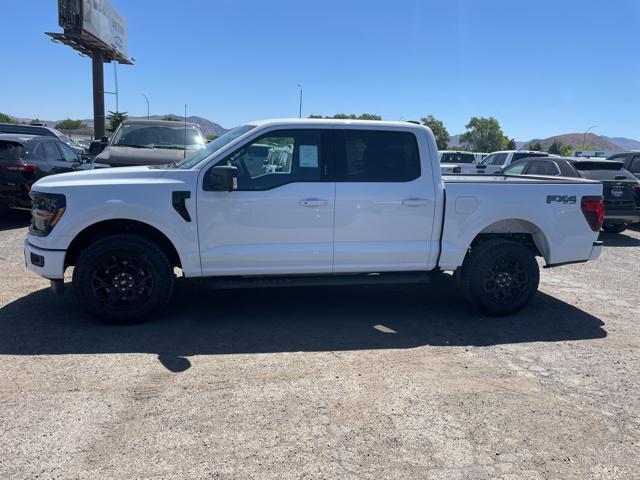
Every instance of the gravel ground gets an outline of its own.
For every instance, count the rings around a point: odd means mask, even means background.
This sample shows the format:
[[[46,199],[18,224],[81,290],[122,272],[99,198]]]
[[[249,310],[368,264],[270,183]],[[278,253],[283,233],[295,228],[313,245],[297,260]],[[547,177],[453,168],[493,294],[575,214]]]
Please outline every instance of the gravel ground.
[[[640,479],[640,327],[640,229],[600,237],[607,245],[600,261],[542,271],[541,290],[527,310],[509,319],[483,319],[465,305],[448,276],[428,286],[286,289],[210,292],[180,281],[172,304],[151,323],[129,327],[104,326],[84,314],[75,303],[71,287],[61,297],[49,292],[47,282],[24,268],[21,246],[26,231],[24,217],[10,215],[0,222],[0,260],[4,268],[0,283],[0,479],[252,478],[257,479],[609,479]]]

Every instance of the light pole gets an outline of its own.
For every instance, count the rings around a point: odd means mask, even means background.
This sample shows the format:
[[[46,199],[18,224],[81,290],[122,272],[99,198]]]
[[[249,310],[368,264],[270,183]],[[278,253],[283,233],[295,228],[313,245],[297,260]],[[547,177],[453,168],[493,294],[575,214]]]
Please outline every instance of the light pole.
[[[597,125],[593,125],[586,130],[583,135],[583,144],[586,148],[586,134],[591,130],[598,127]]]
[[[144,97],[146,101],[147,105],[147,119],[149,119],[149,100],[147,96],[143,93],[142,94]]]
[[[303,90],[300,84],[298,84],[299,92],[299,118],[302,118],[302,106]]]

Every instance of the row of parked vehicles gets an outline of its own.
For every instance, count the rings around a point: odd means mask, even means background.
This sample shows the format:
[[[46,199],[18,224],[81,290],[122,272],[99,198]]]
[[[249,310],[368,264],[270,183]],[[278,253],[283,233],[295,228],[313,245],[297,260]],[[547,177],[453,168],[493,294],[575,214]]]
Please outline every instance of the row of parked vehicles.
[[[90,143],[80,143],[71,139],[56,129],[41,125],[0,124],[0,208],[31,210],[30,188],[39,179],[49,175],[88,169],[143,165],[160,165],[178,162],[196,150],[203,148],[207,142],[198,124],[157,120],[132,120],[123,121],[110,138],[105,137]]]
[[[621,233],[631,224],[640,222],[640,152],[617,153],[607,159],[576,157],[562,157],[551,155],[545,152],[518,150],[514,151],[501,151],[488,154],[479,154],[461,151],[440,151],[441,172],[449,174],[476,174],[527,175],[574,178],[582,178],[599,181],[603,184],[604,207],[605,206],[603,230],[612,233]],[[478,155],[484,155],[481,160],[476,159]]]

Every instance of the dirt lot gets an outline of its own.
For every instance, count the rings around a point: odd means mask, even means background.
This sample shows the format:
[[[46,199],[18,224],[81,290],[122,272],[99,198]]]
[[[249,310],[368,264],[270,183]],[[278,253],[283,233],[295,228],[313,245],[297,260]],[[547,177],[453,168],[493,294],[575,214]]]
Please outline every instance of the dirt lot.
[[[47,290],[48,283],[24,269],[21,245],[26,231],[22,217],[10,216],[0,222],[0,260],[4,270],[0,280],[0,479],[141,478],[370,479],[623,479],[640,478],[640,230],[602,236],[607,248],[598,262],[543,271],[541,289],[531,306],[515,317],[497,320],[481,318],[462,302],[449,277],[428,286],[255,290],[213,293],[182,282],[170,307],[152,323],[130,327],[107,327],[86,316],[75,303],[71,287],[60,298]]]

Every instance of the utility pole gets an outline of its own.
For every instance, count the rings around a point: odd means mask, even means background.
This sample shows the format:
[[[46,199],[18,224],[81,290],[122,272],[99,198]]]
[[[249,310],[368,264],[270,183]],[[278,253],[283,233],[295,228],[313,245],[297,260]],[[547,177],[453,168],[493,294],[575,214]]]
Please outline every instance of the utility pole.
[[[92,67],[93,89],[94,130],[94,135],[96,139],[100,139],[105,136],[105,120],[104,97],[104,86],[103,53],[100,51],[94,51],[92,54]]]
[[[298,84],[299,92],[299,118],[302,118],[302,104],[303,94],[303,90],[300,84]]]

